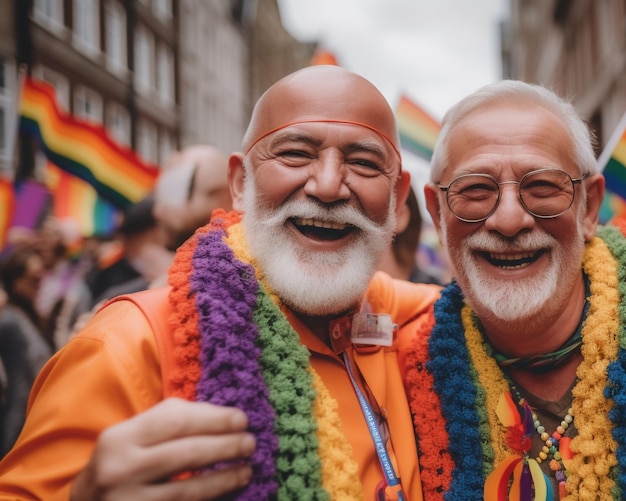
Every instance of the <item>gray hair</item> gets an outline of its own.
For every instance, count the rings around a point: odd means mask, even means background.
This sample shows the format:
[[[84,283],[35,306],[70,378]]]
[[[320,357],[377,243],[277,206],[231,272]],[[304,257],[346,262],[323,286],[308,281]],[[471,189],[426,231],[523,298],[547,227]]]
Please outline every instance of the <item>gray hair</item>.
[[[456,126],[468,115],[482,106],[500,103],[517,103],[538,105],[554,113],[562,122],[568,132],[574,148],[573,157],[581,173],[597,173],[598,169],[593,148],[595,139],[586,124],[576,111],[572,104],[545,87],[516,80],[504,80],[486,85],[463,99],[447,111],[442,121],[442,125],[431,161],[431,170],[430,179],[434,182],[439,180],[448,162],[449,136]]]

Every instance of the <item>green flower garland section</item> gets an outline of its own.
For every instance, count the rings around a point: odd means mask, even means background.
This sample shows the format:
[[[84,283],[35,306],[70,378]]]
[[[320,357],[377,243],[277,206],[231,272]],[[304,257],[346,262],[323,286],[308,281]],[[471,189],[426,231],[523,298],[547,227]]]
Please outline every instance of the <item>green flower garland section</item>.
[[[337,405],[311,366],[308,349],[300,342],[300,338],[278,306],[278,297],[269,293],[261,276],[253,319],[259,328],[258,344],[261,349],[259,362],[269,393],[269,401],[276,412],[275,429],[279,439],[279,451],[276,463],[277,476],[280,480],[277,498],[281,501],[300,499],[325,501],[332,500],[362,500],[363,496],[358,475],[358,466],[352,456],[352,450],[345,436],[340,431],[342,425],[337,412]],[[252,261],[247,253],[241,224],[230,227],[227,241],[237,258],[248,263]]]
[[[259,289],[257,307],[252,317],[259,328],[258,344],[261,349],[260,363],[270,394],[269,399],[276,412],[275,429],[279,439],[279,455],[276,462],[277,476],[287,480],[279,485],[278,500],[306,499],[329,500],[329,495],[321,486],[320,459],[317,453],[318,443],[315,433],[317,426],[313,414],[313,402],[316,396],[312,386],[312,379],[307,369],[309,365],[309,354],[283,315],[261,287]]]

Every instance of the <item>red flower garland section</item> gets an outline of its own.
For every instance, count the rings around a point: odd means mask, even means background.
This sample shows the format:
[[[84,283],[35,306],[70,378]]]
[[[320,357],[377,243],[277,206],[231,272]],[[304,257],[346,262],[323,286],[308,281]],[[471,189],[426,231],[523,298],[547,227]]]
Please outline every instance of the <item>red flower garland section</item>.
[[[197,230],[194,236],[181,245],[177,251],[175,259],[169,271],[169,282],[172,287],[169,297],[169,301],[174,307],[168,323],[173,327],[174,343],[174,359],[176,364],[171,373],[171,378],[176,396],[192,401],[196,400],[196,387],[201,376],[200,355],[200,341],[197,330],[198,316],[193,303],[187,299],[193,295],[189,279],[192,274],[193,257],[197,244],[199,236],[215,230],[224,229],[239,222],[242,217],[238,213],[219,210],[214,213],[211,223]]]
[[[441,405],[439,397],[433,390],[433,375],[426,370],[424,361],[428,360],[428,340],[435,323],[433,306],[430,307],[426,320],[421,324],[415,335],[413,343],[409,347],[406,359],[406,379],[405,383],[412,413],[414,417],[414,424],[417,435],[420,454],[420,474],[425,493],[428,493],[428,501],[438,499],[443,500],[445,492],[449,490],[452,479],[452,471],[455,465],[448,451],[449,447],[449,437],[445,428],[445,420],[441,413]]]

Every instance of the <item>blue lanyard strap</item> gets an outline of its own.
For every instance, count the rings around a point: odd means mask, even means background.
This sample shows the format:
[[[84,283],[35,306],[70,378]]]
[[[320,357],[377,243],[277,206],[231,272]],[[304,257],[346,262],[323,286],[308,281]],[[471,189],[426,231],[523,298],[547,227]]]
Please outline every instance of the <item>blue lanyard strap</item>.
[[[349,358],[345,350],[342,355],[351,381],[356,393],[370,433],[372,437],[378,457],[388,485],[390,487],[400,486],[400,481],[396,474],[378,426],[375,414],[370,404],[361,390],[355,378]],[[398,501],[404,501],[404,496],[400,487],[397,493]]]

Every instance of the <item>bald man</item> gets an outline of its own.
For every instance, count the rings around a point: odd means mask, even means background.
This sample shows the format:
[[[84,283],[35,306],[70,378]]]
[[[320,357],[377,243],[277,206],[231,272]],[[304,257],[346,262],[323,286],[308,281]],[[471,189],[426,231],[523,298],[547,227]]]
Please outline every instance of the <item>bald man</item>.
[[[161,231],[165,246],[173,252],[200,227],[208,223],[213,210],[220,208],[231,211],[232,205],[227,175],[228,167],[228,156],[218,149],[209,145],[193,145],[171,155],[157,181],[155,192],[154,214]]]
[[[228,178],[235,212],[220,211],[179,248],[169,274],[169,287],[126,296],[108,304],[45,368],[36,383],[23,433],[13,451],[0,464],[0,493],[16,499],[131,500],[284,499],[422,499],[413,428],[396,356],[396,327],[425,314],[439,292],[437,287],[392,281],[387,275],[375,274],[377,262],[392,240],[398,209],[404,204],[411,179],[402,169],[394,114],[380,92],[367,80],[342,68],[317,66],[301,70],[276,83],[258,100],[240,151],[229,156]]]

